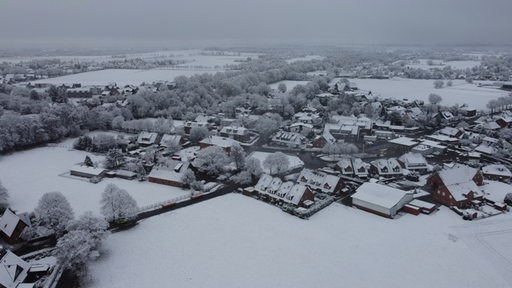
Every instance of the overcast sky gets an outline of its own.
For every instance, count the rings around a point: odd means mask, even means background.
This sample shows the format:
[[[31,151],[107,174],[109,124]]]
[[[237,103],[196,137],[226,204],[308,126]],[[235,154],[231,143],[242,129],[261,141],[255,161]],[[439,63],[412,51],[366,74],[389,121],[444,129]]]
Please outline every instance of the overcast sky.
[[[196,43],[200,45],[219,45],[226,43],[249,45],[257,43],[286,44],[419,44],[423,45],[452,44],[487,44],[491,45],[512,44],[512,0],[289,0],[49,0],[0,0],[0,48],[16,43],[26,44],[41,43],[52,43],[56,45],[73,45],[84,43],[92,46],[96,43],[130,45],[138,45],[142,43]]]

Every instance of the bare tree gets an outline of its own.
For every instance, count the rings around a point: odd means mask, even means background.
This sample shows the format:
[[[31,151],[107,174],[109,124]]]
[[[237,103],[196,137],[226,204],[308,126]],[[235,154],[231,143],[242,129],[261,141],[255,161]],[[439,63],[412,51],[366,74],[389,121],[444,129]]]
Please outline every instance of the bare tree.
[[[268,155],[265,159],[263,163],[264,167],[268,169],[269,169],[271,175],[281,175],[286,172],[289,168],[290,164],[288,158],[284,153],[280,152],[276,152]]]

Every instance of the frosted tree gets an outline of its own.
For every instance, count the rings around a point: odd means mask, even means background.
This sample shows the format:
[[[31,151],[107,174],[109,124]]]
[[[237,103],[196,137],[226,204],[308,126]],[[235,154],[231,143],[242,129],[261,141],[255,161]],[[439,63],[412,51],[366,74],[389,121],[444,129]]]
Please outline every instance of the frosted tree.
[[[442,101],[442,97],[439,95],[434,93],[430,93],[432,94],[429,94],[428,99],[431,104],[436,105],[440,103]]]
[[[87,263],[92,259],[97,258],[98,254],[94,247],[94,241],[88,232],[83,230],[75,230],[69,232],[59,239],[55,248],[52,254],[56,257],[63,268],[68,269],[75,273],[77,276],[82,277],[87,274]]]
[[[0,180],[0,210],[3,210],[8,207],[9,203],[8,200],[9,196],[8,191],[2,184]]]
[[[73,211],[66,197],[59,192],[50,192],[43,194],[39,202],[34,210],[34,214],[36,215],[36,220],[39,226],[43,226],[52,230],[58,235],[62,235],[64,232],[69,221],[73,219]]]
[[[88,233],[93,242],[92,243],[95,248],[99,247],[101,243],[108,235],[108,230],[109,224],[103,218],[94,216],[91,211],[87,211],[77,219],[70,221],[67,227],[67,231],[84,231]]]
[[[106,169],[116,169],[120,167],[125,161],[124,155],[122,154],[120,150],[116,149],[111,149],[107,152],[104,163]]]
[[[196,179],[195,175],[193,171],[189,169],[188,168],[182,176],[181,180],[184,184],[186,187],[190,187],[192,183],[196,181]]]
[[[444,81],[440,80],[436,80],[435,82],[434,80],[434,88],[439,89],[443,87],[444,85]]]
[[[259,159],[252,157],[247,157],[245,161],[245,170],[249,172],[254,178],[259,178],[263,172],[261,166]]]
[[[271,175],[281,175],[287,171],[289,167],[290,164],[288,158],[284,153],[280,152],[276,152],[268,155],[265,159],[263,163],[264,167],[268,169],[269,169]]]
[[[207,128],[203,127],[192,127],[190,131],[189,138],[190,141],[194,144],[196,144],[201,140],[209,136],[209,132]]]
[[[244,150],[239,143],[235,142],[231,147],[230,154],[231,159],[233,160],[236,166],[237,170],[240,170],[244,168],[245,164],[245,159],[246,155]]]
[[[229,158],[225,152],[221,147],[217,146],[210,146],[200,151],[194,161],[193,165],[198,168],[199,171],[206,173],[213,176],[220,175],[225,170],[225,166],[230,162]]]
[[[166,149],[165,149],[168,153],[173,154],[181,150],[182,148],[178,141],[168,141],[164,144],[166,144]]]
[[[284,93],[287,91],[287,87],[286,84],[282,83],[279,83],[278,87],[277,87],[279,92]]]
[[[137,216],[138,208],[136,201],[133,198],[127,191],[118,187],[114,184],[108,184],[102,194],[101,202],[101,212],[107,221],[112,222],[116,222],[133,220]]]

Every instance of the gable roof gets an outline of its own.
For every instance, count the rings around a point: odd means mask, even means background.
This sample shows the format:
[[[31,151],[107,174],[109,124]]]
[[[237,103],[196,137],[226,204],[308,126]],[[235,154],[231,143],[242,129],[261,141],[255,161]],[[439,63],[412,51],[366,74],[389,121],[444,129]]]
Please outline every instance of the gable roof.
[[[22,219],[9,209],[6,209],[3,215],[0,220],[0,231],[4,232],[8,237],[11,237],[16,227],[20,221],[24,223],[28,226],[30,224],[24,222]]]
[[[479,170],[462,164],[459,164],[449,169],[444,169],[438,172],[439,177],[440,177],[444,184],[446,186],[468,182],[470,181],[473,182],[473,178]]]
[[[7,250],[6,254],[0,260],[0,285],[10,288],[16,287],[25,280],[30,264],[23,260],[12,252]]]

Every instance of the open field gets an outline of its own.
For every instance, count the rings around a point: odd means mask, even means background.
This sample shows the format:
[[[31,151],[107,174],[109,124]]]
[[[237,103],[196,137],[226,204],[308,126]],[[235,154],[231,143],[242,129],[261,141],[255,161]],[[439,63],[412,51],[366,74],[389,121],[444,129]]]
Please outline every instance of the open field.
[[[469,234],[487,225],[490,221],[498,223],[496,229],[510,224],[511,213],[480,221],[466,222],[445,207],[432,215],[404,215],[394,220],[387,219],[335,203],[325,209],[309,220],[302,220],[282,212],[278,208],[238,194],[230,194],[146,220],[130,230],[111,235],[105,245],[106,254],[91,266],[91,281],[86,287],[165,287],[169,285],[179,287],[434,287],[508,287],[512,284],[509,273],[505,275],[495,268],[496,262],[478,246],[476,251],[467,244],[453,227],[462,225]],[[512,239],[511,233],[485,240],[504,253]]]
[[[85,178],[69,176],[69,171],[73,165],[82,162],[86,155],[94,156],[84,151],[71,150],[67,148],[72,146],[73,140],[67,140],[54,147],[45,147],[22,151],[10,155],[0,156],[0,179],[9,192],[11,207],[21,212],[32,212],[41,196],[46,192],[59,191],[65,195],[77,215],[89,210],[99,215],[101,194],[108,183],[113,183],[129,192],[137,202],[140,207],[172,199],[190,192],[177,188],[153,183],[131,180],[105,178],[98,184],[91,183]],[[90,157],[95,161],[101,161],[103,156]]]
[[[452,87],[446,87],[439,89],[435,89],[433,84],[435,80],[421,80],[398,78],[393,78],[389,79],[351,79],[351,81],[356,83],[359,89],[366,91],[371,91],[373,95],[383,98],[418,100],[422,100],[428,104],[428,95],[432,93],[439,94],[442,98],[441,105],[447,106],[467,104],[470,107],[481,110],[487,110],[486,106],[489,101],[504,96],[508,96],[507,92],[495,88],[485,87],[478,87],[476,83],[472,84],[467,83],[463,80],[455,80]]]

